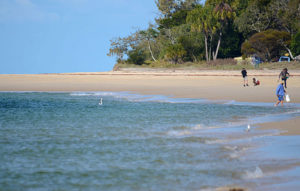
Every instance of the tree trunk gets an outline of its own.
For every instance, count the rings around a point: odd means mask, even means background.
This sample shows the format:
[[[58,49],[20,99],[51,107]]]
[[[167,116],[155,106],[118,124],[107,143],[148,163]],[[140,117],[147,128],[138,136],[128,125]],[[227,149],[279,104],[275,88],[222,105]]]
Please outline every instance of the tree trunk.
[[[212,35],[210,39],[209,50],[209,54],[208,61],[210,61],[211,60],[212,50],[211,51],[212,47],[212,39],[213,41]]]
[[[220,34],[217,46],[215,54],[213,56],[213,60],[216,60],[217,58],[218,53],[221,41],[222,33],[221,31]]]
[[[206,57],[206,61],[208,62],[209,61],[208,52],[208,46],[207,39],[208,41],[206,34],[205,37],[205,43]]]
[[[268,56],[267,60],[270,61],[271,59],[271,54],[269,50],[270,49],[266,49],[267,55]]]
[[[156,62],[157,61],[154,57],[152,50],[151,51],[150,41],[148,39],[148,46],[152,59]]]
[[[294,60],[295,59],[290,49],[286,46],[285,47],[289,53],[290,57]]]
[[[193,59],[194,62],[198,62],[197,57],[193,54],[195,53],[192,53]]]

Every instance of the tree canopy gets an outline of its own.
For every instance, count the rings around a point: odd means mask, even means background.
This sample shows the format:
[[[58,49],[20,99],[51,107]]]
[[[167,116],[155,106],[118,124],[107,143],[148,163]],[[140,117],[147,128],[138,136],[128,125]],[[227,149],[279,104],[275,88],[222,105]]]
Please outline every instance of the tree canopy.
[[[197,0],[155,0],[156,5],[160,15],[155,19],[155,23],[149,24],[148,28],[143,30],[138,30],[126,37],[119,37],[111,40],[111,47],[108,54],[110,56],[116,56],[118,62],[125,62],[140,65],[148,61],[153,62],[162,61],[167,61],[175,64],[179,64],[185,62],[197,62],[203,60],[209,61],[219,58],[231,58],[243,55],[248,56],[256,54],[266,61],[275,60],[284,53],[288,52],[292,57],[300,54],[300,42],[299,38],[300,30],[300,0],[206,0],[205,2]]]

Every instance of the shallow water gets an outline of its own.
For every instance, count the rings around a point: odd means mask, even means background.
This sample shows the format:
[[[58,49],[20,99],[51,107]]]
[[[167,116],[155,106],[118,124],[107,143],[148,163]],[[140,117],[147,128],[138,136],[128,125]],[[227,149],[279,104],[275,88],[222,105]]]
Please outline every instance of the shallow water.
[[[244,186],[254,190],[260,187],[268,188],[277,183],[279,188],[299,188],[294,180],[299,179],[300,174],[298,168],[300,161],[300,157],[297,153],[300,143],[298,136],[292,137],[273,137],[280,132],[274,131],[263,131],[256,128],[254,123],[286,119],[300,115],[299,104],[288,104],[284,107],[275,107],[270,103],[242,103],[231,101],[214,102],[198,99],[177,99],[156,95],[149,96],[132,94],[125,92],[92,92],[88,93],[80,92],[66,93],[8,92],[0,94],[0,187],[4,190],[207,190],[230,185]],[[252,127],[249,133],[245,130],[248,124]],[[103,105],[98,105],[99,99],[103,97]]]

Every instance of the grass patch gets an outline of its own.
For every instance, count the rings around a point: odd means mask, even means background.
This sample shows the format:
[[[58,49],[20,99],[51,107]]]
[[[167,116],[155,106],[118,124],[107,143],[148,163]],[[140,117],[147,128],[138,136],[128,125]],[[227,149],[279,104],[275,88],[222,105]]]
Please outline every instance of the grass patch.
[[[295,70],[300,69],[300,62],[298,61],[292,61],[290,62],[268,62],[260,64],[260,68],[263,69],[271,69],[269,70],[275,69],[279,69],[288,68],[290,70]]]
[[[260,70],[267,69],[272,70],[276,69],[280,70],[284,68],[288,68],[290,70],[300,69],[300,62],[298,61],[286,62],[271,62],[261,63],[258,68],[255,68],[250,62],[245,60],[237,62],[236,60],[232,59],[219,59],[215,61],[205,62],[207,61],[193,62],[187,62],[180,64],[175,64],[170,62],[160,61],[155,62],[147,61],[147,63],[142,65],[129,64],[123,63],[116,64],[114,67],[114,70],[119,70],[123,68],[139,68],[166,69],[199,70],[241,70],[242,68],[251,69],[255,69]]]

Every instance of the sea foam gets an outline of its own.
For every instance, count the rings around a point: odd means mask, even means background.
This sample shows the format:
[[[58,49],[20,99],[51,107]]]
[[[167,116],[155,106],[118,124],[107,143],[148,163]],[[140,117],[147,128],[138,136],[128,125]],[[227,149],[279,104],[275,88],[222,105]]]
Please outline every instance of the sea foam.
[[[242,177],[245,179],[251,179],[260,178],[264,176],[264,175],[263,171],[258,167],[260,166],[257,166],[254,171],[248,170],[244,173]]]

